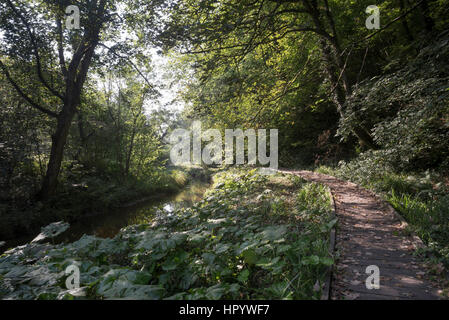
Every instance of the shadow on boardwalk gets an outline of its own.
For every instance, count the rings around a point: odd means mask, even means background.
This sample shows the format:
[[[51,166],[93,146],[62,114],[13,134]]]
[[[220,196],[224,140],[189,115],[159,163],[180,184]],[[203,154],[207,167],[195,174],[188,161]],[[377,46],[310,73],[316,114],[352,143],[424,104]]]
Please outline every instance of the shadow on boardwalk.
[[[406,236],[404,232],[406,222],[395,212],[393,208],[372,193],[350,182],[340,180],[334,177],[307,171],[301,171],[279,170],[284,173],[289,173],[298,175],[309,181],[318,182],[325,184],[330,187],[336,204],[336,213],[339,220],[338,225],[336,243],[336,250],[339,254],[339,258],[334,269],[331,292],[331,299],[346,299],[425,300],[441,299],[436,288],[426,279],[425,269],[420,261],[413,255],[413,251],[423,245],[421,240],[415,236]],[[380,289],[367,289],[365,282],[369,274],[365,273],[366,268],[372,264],[380,268]]]

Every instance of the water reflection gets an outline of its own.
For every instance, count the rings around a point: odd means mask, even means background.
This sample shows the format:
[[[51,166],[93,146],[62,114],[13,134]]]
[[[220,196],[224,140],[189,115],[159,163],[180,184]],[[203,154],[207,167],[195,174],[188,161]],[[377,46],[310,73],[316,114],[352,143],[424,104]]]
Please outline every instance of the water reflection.
[[[56,239],[56,243],[65,242],[70,242],[78,240],[83,234],[94,235],[100,237],[114,237],[119,231],[122,228],[130,225],[142,223],[150,223],[156,214],[169,214],[180,207],[187,207],[200,200],[210,184],[199,181],[193,182],[178,194],[172,196],[149,200],[148,202],[141,203],[137,205],[115,210],[108,213],[85,218],[71,225],[69,230]]]

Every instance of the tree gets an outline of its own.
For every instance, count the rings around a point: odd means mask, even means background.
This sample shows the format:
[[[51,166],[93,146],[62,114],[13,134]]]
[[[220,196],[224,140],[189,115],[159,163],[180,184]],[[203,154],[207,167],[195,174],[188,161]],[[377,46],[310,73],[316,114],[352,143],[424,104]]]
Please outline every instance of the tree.
[[[326,75],[327,94],[333,102],[340,117],[344,116],[345,105],[360,77],[367,67],[365,50],[359,50],[367,45],[367,41],[385,30],[371,31],[365,28],[365,8],[372,3],[368,1],[356,1],[308,0],[229,0],[222,1],[213,0],[183,0],[178,2],[177,9],[172,15],[169,26],[162,38],[162,42],[168,47],[175,47],[186,53],[197,54],[196,63],[204,74],[211,73],[225,66],[233,64],[244,64],[246,59],[253,53],[273,48],[279,48],[279,55],[286,54],[293,49],[291,45],[279,45],[284,39],[301,39],[307,34],[312,36],[316,47],[320,52],[322,60],[320,67]],[[417,12],[417,8],[427,5],[425,0],[406,8],[403,1],[383,1],[378,5],[383,8],[382,19],[386,29],[395,21],[402,21],[407,42],[413,39],[412,33],[405,18],[412,13]],[[362,125],[363,121],[353,123],[351,130],[361,143],[369,148],[377,148],[369,128]],[[396,48],[405,42],[395,34],[389,38],[397,41]],[[385,48],[385,39],[382,39],[382,47]]]
[[[134,13],[141,13],[142,8],[146,8],[149,23],[157,8],[163,1],[152,1],[150,5],[137,0],[128,2],[125,17],[120,16],[116,0],[87,0],[74,2],[80,11],[80,30],[68,30],[63,28],[65,8],[72,3],[62,0],[23,1],[6,0],[1,6],[0,23],[0,34],[3,34],[0,64],[1,70],[10,83],[22,98],[32,107],[55,120],[55,128],[51,138],[52,142],[50,156],[42,186],[38,194],[38,198],[45,199],[55,192],[66,142],[73,119],[78,110],[82,97],[83,90],[90,68],[96,63],[101,68],[102,54],[110,59],[124,59],[123,52],[139,53],[131,51],[128,43],[118,43],[119,31],[130,25],[131,18]],[[27,82],[17,80],[16,63],[24,64],[35,70],[28,75],[31,79],[35,79],[45,91],[45,95],[34,94],[27,89]],[[115,43],[114,47],[109,47],[99,41],[109,41]]]
[[[187,0],[180,3],[177,12],[174,16],[172,28],[168,28],[166,41],[170,46],[174,34],[183,42],[185,51],[191,53],[214,53],[215,62],[221,60],[228,63],[233,57],[241,61],[250,53],[262,46],[274,45],[283,39],[295,34],[312,33],[316,35],[323,59],[323,65],[328,77],[331,87],[330,93],[339,113],[342,114],[344,104],[347,98],[351,93],[351,84],[348,77],[334,18],[327,0],[281,1],[277,0],[237,1],[233,0],[223,1],[205,0],[192,2]],[[353,127],[355,134],[367,145],[373,147],[374,143],[368,131],[364,128]],[[184,23],[183,27],[179,26]]]

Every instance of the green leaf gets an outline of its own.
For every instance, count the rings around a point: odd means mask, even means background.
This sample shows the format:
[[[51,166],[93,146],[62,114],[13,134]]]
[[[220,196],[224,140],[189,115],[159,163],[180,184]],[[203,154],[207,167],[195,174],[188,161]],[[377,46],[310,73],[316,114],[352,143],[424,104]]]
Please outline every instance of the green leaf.
[[[249,249],[242,252],[242,256],[247,264],[251,265],[256,263],[258,259],[258,255],[256,253],[254,249]]]
[[[213,263],[216,257],[216,255],[211,253],[203,253],[202,256],[207,265],[213,265]]]
[[[305,265],[316,265],[320,263],[320,258],[318,256],[314,255],[310,256],[309,256],[302,260],[302,264]]]
[[[31,241],[32,243],[39,242],[46,239],[55,237],[67,230],[70,226],[69,223],[67,223],[63,221],[59,221],[48,225],[42,228],[41,229],[41,233]]]
[[[191,285],[193,285],[198,278],[192,271],[189,271],[185,273],[181,279],[179,285],[181,289],[185,290],[189,289]]]
[[[261,232],[261,236],[264,240],[265,239],[272,241],[282,238],[283,236],[287,231],[287,226],[283,225],[279,225],[281,226],[270,226],[264,229],[265,230]]]
[[[220,243],[216,245],[215,250],[216,253],[219,254],[227,252],[228,250],[231,246],[228,244],[224,244]]]
[[[326,226],[327,226],[328,230],[332,229],[336,224],[338,220],[338,218],[336,218],[334,219],[329,222],[328,222]]]
[[[327,266],[330,266],[334,264],[334,262],[332,258],[326,257],[321,257],[320,260],[321,263]]]
[[[244,269],[244,270],[240,272],[237,278],[238,281],[243,283],[247,282],[248,278],[249,278],[250,272],[248,269]]]
[[[217,300],[221,298],[225,292],[225,288],[224,288],[219,284],[217,284],[207,289],[206,294],[206,298],[212,300]]]
[[[163,265],[162,264],[162,269],[165,271],[171,271],[176,269],[178,265],[178,263],[172,259],[165,261]]]
[[[256,265],[257,266],[264,267],[262,268],[267,268],[271,267],[277,263],[280,259],[280,257],[276,257],[272,259],[267,258],[263,258],[258,261]]]
[[[155,285],[131,285],[133,286],[126,287],[122,295],[123,298],[135,300],[158,300],[162,298],[165,294],[165,290],[163,287]]]

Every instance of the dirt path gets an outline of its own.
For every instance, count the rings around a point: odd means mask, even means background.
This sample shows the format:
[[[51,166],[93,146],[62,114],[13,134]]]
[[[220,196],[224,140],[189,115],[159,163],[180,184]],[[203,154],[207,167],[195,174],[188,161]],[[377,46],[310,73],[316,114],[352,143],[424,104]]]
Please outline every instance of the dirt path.
[[[413,251],[422,244],[419,238],[404,235],[405,221],[387,204],[372,193],[352,183],[340,180],[334,177],[307,171],[284,171],[280,172],[296,174],[307,180],[325,184],[330,187],[336,206],[336,214],[339,220],[337,229],[336,246],[336,251],[339,255],[331,284],[331,299],[386,299],[390,300],[399,299],[439,299],[438,290],[426,279],[425,270],[418,259],[413,256]],[[366,268],[371,265],[378,266],[380,273],[380,289],[367,289],[365,282],[369,276],[366,272]]]

